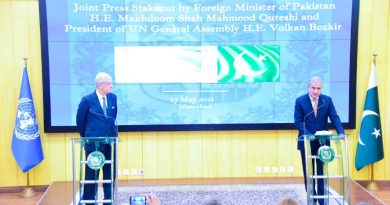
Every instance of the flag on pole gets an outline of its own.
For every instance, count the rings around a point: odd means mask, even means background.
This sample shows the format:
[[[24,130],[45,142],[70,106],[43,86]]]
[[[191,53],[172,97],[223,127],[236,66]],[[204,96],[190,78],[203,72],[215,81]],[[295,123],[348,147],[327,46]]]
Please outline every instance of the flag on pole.
[[[376,70],[375,62],[373,61],[368,85],[367,90],[363,113],[361,120],[361,124],[359,138],[357,146],[355,162],[355,168],[359,170],[368,165],[376,162],[384,158],[383,146],[382,137],[382,133],[380,119],[379,105],[377,85]]]
[[[44,158],[38,126],[36,115],[29,82],[27,68],[25,64],[23,74],[22,81],[19,98],[14,130],[12,142],[12,151],[15,159],[18,165],[24,173],[28,171],[40,163]]]

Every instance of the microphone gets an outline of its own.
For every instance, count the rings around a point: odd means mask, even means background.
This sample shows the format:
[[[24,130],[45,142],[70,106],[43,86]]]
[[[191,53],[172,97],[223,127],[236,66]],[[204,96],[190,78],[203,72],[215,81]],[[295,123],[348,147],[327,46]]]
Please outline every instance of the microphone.
[[[89,111],[90,113],[100,116],[113,120],[115,125],[115,130],[117,136],[119,131],[119,129],[118,131],[119,127],[116,119],[110,116],[99,113],[96,112],[91,109],[93,108],[90,108]]]
[[[310,112],[305,115],[303,119],[304,137],[305,135],[306,137],[306,119],[308,116],[316,111],[317,111],[322,107],[325,105],[325,101],[323,98],[322,101],[323,102],[319,107],[318,105],[317,109],[312,109],[314,110]]]
[[[114,118],[110,116],[99,113],[96,112],[91,109],[93,108],[90,108],[89,111],[91,113],[100,116],[107,118],[105,119],[110,119],[114,121],[115,127],[116,131],[115,129],[116,137],[117,137],[116,142],[114,148],[114,156],[112,156],[111,160],[114,159],[114,180],[113,184],[115,184],[114,187],[115,190],[117,190],[118,174],[118,162],[117,164],[118,158],[117,150],[118,146],[119,138],[118,127],[119,129],[118,124],[116,118]],[[107,127],[107,122],[106,125]]]

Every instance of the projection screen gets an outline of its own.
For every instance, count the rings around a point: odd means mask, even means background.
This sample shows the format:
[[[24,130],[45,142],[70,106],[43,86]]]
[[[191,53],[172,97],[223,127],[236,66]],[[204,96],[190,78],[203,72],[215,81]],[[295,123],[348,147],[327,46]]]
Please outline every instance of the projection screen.
[[[148,0],[75,0],[53,1],[39,0],[40,11],[44,96],[45,132],[63,132],[76,131],[75,118],[78,105],[83,95],[93,92],[95,88],[94,79],[97,72],[108,72],[113,78],[114,86],[113,91],[118,97],[118,122],[120,131],[204,130],[248,130],[271,129],[293,129],[293,115],[295,98],[307,92],[307,83],[311,76],[318,75],[324,80],[322,93],[332,97],[343,124],[347,128],[355,128],[355,112],[358,0],[314,0],[310,1],[290,0],[244,0],[240,1],[224,0],[209,1],[183,0],[152,1]]]

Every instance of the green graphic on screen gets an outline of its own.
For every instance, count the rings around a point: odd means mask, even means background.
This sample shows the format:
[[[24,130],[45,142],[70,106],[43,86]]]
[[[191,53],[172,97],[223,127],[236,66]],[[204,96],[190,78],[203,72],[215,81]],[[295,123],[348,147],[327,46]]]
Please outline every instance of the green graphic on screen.
[[[280,46],[274,45],[256,45],[254,46],[218,46],[218,83],[224,83],[237,82],[241,83],[248,82],[280,82]]]

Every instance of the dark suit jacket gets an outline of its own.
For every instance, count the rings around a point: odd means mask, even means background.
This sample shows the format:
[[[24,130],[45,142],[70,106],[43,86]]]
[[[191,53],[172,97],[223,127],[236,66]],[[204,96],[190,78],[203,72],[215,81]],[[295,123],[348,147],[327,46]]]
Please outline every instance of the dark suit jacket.
[[[83,97],[78,107],[77,113],[76,120],[77,127],[81,137],[117,137],[116,114],[117,116],[117,99],[115,94],[111,93],[107,94],[107,106],[108,108],[107,113],[107,117],[105,116],[97,95],[95,91]]]
[[[337,113],[333,103],[331,97],[322,94],[319,96],[317,113],[317,117],[315,117],[314,112],[309,94],[307,94],[297,98],[295,103],[294,120],[295,126],[298,130],[298,137],[305,135],[313,134],[317,131],[326,130],[328,129],[328,118],[330,119],[332,124],[336,130],[338,134],[344,134],[344,130],[342,126],[341,121]],[[304,145],[303,141],[298,141],[298,149],[304,149]]]

